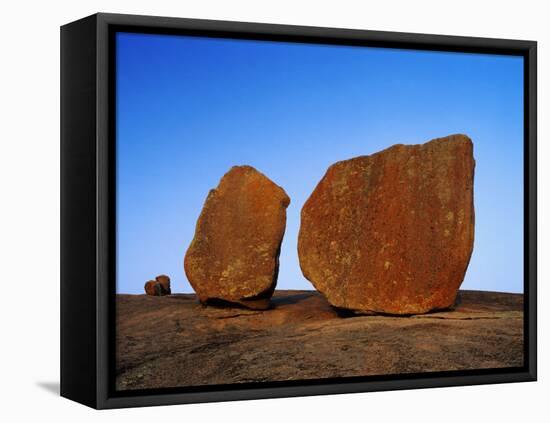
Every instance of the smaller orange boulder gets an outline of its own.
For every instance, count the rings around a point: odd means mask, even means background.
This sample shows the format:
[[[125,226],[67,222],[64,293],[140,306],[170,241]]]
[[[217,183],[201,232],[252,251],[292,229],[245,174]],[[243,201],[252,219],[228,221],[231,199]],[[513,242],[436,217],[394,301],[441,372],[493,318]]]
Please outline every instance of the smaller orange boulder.
[[[184,267],[188,280],[203,304],[216,304],[231,303],[254,309],[269,309],[270,300],[275,288],[278,275],[280,250],[286,226],[286,209],[291,201],[285,191],[266,176],[250,166],[233,166],[222,178],[218,186],[209,192],[197,222],[195,234],[184,258]]]

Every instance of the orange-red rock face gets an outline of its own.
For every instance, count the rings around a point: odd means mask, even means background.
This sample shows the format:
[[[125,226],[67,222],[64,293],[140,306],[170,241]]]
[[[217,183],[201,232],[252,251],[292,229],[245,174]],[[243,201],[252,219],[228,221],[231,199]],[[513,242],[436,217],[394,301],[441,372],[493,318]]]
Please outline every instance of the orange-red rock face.
[[[335,163],[327,171],[302,209],[298,248],[301,268],[305,276],[334,306],[365,313],[415,314],[449,307],[454,303],[458,289],[463,281],[473,248],[474,230],[473,180],[475,164],[471,139],[463,135],[454,135],[419,145],[395,145],[378,153]]]
[[[258,171],[249,166],[236,166],[223,176],[217,188],[210,191],[198,220],[194,238],[185,256],[184,264],[186,276],[202,303],[211,303],[221,300],[239,304],[252,308],[267,308],[277,280],[280,248],[286,225],[286,209],[291,201],[284,190]]]

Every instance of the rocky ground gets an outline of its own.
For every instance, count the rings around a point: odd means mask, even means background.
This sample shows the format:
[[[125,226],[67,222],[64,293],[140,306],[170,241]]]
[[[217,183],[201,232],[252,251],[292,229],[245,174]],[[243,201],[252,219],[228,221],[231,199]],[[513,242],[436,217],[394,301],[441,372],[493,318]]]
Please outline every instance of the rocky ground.
[[[193,294],[179,294],[161,297],[141,295],[117,295],[117,331],[116,385],[118,390],[269,381],[276,381],[487,368],[515,367],[523,365],[523,295],[475,291],[461,291],[456,305],[453,310],[409,317],[344,315],[333,309],[319,293],[314,291],[276,291],[272,300],[272,308],[264,311],[230,308],[205,307],[199,304]]]

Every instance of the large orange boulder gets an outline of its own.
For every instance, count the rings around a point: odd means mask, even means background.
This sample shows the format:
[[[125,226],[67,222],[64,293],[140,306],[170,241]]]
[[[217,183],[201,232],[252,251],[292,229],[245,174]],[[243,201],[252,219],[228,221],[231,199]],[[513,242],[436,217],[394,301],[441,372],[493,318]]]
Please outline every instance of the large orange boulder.
[[[305,204],[302,210],[298,246],[300,265],[304,275],[328,300],[333,306],[363,313],[415,314],[447,308],[453,305],[470,260],[474,239],[474,218],[473,185],[475,164],[471,139],[464,135],[453,135],[418,145],[395,145],[377,153],[335,163],[330,167]]]
[[[251,308],[264,309],[269,307],[269,300],[275,288],[278,274],[280,249],[286,225],[286,209],[291,201],[283,189],[252,167],[248,166],[235,166],[223,176],[217,188],[210,191],[197,222],[195,235],[186,253],[184,261],[185,272],[190,283],[202,303],[211,304],[228,302],[242,305]]]

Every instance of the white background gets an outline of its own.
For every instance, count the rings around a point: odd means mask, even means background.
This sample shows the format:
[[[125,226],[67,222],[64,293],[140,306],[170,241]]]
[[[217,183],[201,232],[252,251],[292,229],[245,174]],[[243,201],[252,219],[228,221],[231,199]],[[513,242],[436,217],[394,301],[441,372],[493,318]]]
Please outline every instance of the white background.
[[[1,106],[0,135],[0,202],[1,278],[0,299],[1,327],[0,420],[5,421],[59,420],[92,421],[98,419],[121,422],[158,421],[278,421],[371,421],[518,422],[528,418],[535,422],[550,419],[549,397],[548,342],[549,303],[545,283],[549,277],[548,252],[549,226],[545,218],[549,213],[550,149],[548,144],[550,111],[548,92],[550,69],[550,32],[545,1],[406,1],[369,1],[229,0],[176,1],[158,0],[82,1],[17,1],[3,2],[0,44],[0,102]],[[98,11],[365,29],[538,40],[539,47],[539,382],[530,383],[408,391],[148,408],[97,412],[57,396],[59,371],[59,26]]]

